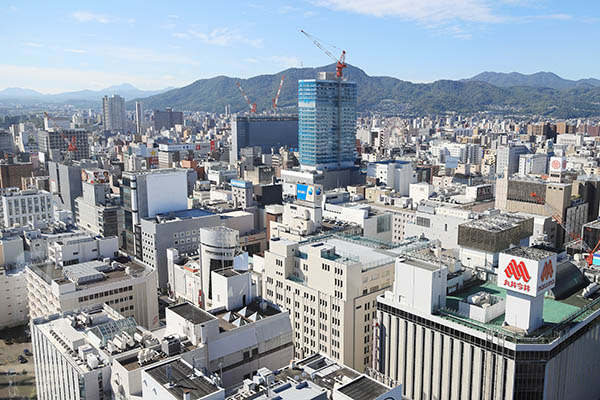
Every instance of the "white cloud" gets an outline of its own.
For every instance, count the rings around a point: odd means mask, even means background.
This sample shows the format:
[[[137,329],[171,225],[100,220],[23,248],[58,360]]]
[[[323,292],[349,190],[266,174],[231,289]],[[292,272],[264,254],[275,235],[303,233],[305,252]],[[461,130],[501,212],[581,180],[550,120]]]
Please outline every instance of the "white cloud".
[[[75,11],[70,16],[79,22],[96,22],[100,23],[105,24],[112,22],[114,22],[114,18],[109,16],[105,14],[96,13],[88,11]]]
[[[64,49],[65,52],[73,53],[78,54],[83,54],[87,53],[87,50],[79,49]]]
[[[103,24],[115,23],[117,22],[122,23],[133,24],[137,21],[133,18],[125,18],[117,17],[103,13],[99,13],[83,10],[72,12],[70,17],[81,23],[88,22],[95,22]]]
[[[200,65],[200,62],[187,56],[174,53],[168,53],[161,51],[156,51],[152,49],[119,46],[118,46],[116,47],[109,47],[104,50],[104,54],[109,57],[129,61],[140,62],[138,63],[151,62],[184,65]]]
[[[13,12],[16,12],[18,10],[16,6],[12,5],[10,7],[9,5],[9,10]]]
[[[241,60],[242,62],[249,63],[258,63],[258,60],[254,58],[245,58]]]
[[[452,21],[496,23],[504,19],[496,14],[486,0],[431,0],[427,1],[419,0],[372,0],[368,1],[360,0],[317,0],[317,5],[340,11],[348,11],[378,17],[398,17],[419,22],[425,24],[438,24]]]
[[[192,29],[189,29],[184,32],[177,32],[172,34],[173,37],[181,39],[191,39],[193,38],[198,39],[210,45],[225,46],[229,46],[238,43],[246,44],[255,47],[262,47],[262,40],[249,38],[247,34],[242,34],[240,31],[227,28],[216,28],[209,32],[203,32]]]
[[[281,66],[287,68],[296,67],[300,66],[301,62],[301,61],[298,57],[292,56],[273,56],[269,59],[273,62],[276,63]]]
[[[22,44],[26,45],[24,46],[40,48],[44,46],[43,45],[39,43],[35,42],[26,42]]]
[[[169,13],[168,18],[173,19],[178,19],[179,17],[179,16],[174,14],[170,14]]]

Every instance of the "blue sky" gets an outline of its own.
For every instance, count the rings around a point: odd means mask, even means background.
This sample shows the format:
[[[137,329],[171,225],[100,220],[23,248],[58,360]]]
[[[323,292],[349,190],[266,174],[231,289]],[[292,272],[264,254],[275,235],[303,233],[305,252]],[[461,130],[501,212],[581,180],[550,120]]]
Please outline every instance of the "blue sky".
[[[168,86],[183,86],[197,79],[225,75],[245,78],[259,74],[273,73],[292,66],[321,66],[331,60],[300,33],[300,28],[323,40],[347,51],[347,62],[362,68],[370,75],[387,75],[415,82],[466,78],[485,70],[530,73],[549,70],[569,79],[599,77],[600,1],[502,0],[381,0],[213,1],[144,1],[130,0],[93,2],[89,1],[19,1],[3,0],[0,4],[2,23],[0,27],[0,87],[26,87],[49,93],[88,88],[97,89],[126,82],[142,89],[156,89]]]

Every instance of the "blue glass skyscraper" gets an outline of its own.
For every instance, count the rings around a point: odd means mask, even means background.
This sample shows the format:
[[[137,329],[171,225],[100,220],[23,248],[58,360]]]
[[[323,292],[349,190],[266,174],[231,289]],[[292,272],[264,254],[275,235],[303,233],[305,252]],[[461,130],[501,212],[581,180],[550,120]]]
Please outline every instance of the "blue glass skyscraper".
[[[354,166],[354,159],[356,132],[356,115],[357,93],[356,83],[337,79],[327,74],[329,79],[319,79],[299,80],[298,95],[299,126],[298,131],[300,159],[300,163],[303,169],[330,170],[347,168]]]

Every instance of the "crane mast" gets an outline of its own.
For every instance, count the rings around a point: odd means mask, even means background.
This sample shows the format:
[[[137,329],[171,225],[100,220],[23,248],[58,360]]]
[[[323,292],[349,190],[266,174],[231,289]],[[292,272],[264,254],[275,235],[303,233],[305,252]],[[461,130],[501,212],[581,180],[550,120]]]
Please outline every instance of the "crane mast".
[[[236,81],[236,85],[240,91],[242,95],[246,101],[249,107],[251,113],[256,113],[256,107],[257,109],[256,103],[252,103],[243,89],[240,83]]]
[[[272,101],[272,106],[273,112],[276,112],[277,110],[278,102],[282,88],[283,82],[284,84],[285,75],[282,75],[278,88],[275,98]]]

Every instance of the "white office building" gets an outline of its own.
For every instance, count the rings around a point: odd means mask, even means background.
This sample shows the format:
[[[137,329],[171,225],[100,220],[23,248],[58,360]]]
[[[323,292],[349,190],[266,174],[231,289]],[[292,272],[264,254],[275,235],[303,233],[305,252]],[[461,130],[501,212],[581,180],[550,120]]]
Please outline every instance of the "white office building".
[[[35,189],[23,190],[16,188],[10,188],[1,190],[1,221],[2,227],[11,227],[14,225],[25,225],[29,223],[34,223],[42,221],[50,222],[53,218],[52,199],[50,192]]]

